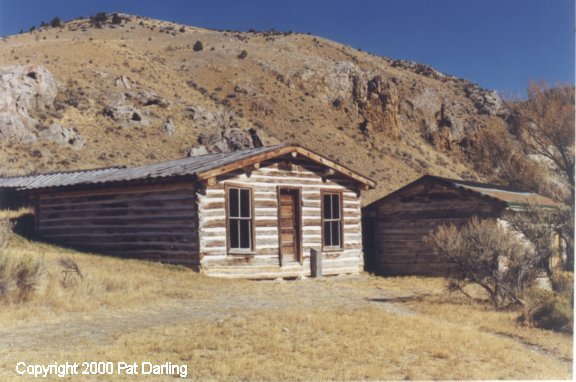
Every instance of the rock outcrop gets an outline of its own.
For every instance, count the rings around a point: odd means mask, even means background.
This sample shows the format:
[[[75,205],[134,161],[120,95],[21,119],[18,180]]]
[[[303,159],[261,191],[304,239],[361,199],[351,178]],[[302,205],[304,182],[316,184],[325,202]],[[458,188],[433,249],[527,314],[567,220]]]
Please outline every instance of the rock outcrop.
[[[485,114],[493,116],[496,115],[501,115],[505,114],[502,100],[499,96],[496,91],[489,91],[482,88],[476,84],[470,83],[463,88],[468,98],[472,100],[479,114]]]
[[[364,133],[370,133],[372,130],[376,132],[385,132],[390,137],[396,139],[399,137],[399,130],[397,117],[399,100],[397,90],[394,84],[390,81],[386,81],[379,74],[368,80],[365,76],[358,75],[354,77],[352,93],[353,100],[358,109],[359,113],[364,119],[360,127],[364,126]]]
[[[241,129],[237,121],[235,113],[230,109],[219,109],[215,111],[210,111],[200,106],[192,105],[186,108],[187,116],[195,122],[196,126],[204,130],[198,136],[198,143],[200,146],[192,148],[187,151],[188,156],[202,155],[208,153],[229,152],[253,147],[251,139],[250,133]]]
[[[32,142],[37,139],[35,132],[38,121],[35,117],[53,108],[55,98],[58,92],[57,84],[51,73],[44,66],[30,65],[26,66],[14,66],[6,67],[0,70],[0,139],[14,139],[23,143]]]

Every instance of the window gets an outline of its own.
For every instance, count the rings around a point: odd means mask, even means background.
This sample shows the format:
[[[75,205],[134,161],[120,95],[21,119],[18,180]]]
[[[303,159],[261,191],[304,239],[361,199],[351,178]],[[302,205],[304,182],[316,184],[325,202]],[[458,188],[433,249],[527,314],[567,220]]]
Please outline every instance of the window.
[[[252,234],[253,228],[251,199],[251,190],[247,188],[240,188],[230,187],[228,190],[228,228],[229,250],[239,250],[248,251],[252,249]]]
[[[323,193],[322,197],[323,201],[322,208],[322,224],[323,246],[326,248],[342,248],[342,236],[341,197],[341,193]]]

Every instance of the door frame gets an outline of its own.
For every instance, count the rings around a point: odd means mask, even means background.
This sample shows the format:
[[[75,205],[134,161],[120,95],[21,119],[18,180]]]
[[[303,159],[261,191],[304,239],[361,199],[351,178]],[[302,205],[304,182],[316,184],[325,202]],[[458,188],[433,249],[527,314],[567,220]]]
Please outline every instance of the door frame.
[[[280,196],[283,190],[289,191],[297,196],[295,206],[297,214],[294,218],[296,224],[295,235],[295,239],[296,243],[295,248],[295,254],[296,262],[303,264],[303,253],[302,220],[302,188],[293,186],[285,186],[277,185],[278,221],[277,220],[278,237],[278,243],[279,265],[283,266],[282,242],[281,231],[281,205]]]

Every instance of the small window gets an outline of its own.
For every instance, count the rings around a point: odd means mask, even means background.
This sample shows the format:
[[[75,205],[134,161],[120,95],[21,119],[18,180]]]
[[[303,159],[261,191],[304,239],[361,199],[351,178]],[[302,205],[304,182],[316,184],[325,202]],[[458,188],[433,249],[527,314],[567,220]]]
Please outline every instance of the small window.
[[[323,226],[322,230],[323,240],[323,246],[329,248],[342,248],[342,239],[341,194],[337,193],[323,193],[323,200],[322,208]]]
[[[228,188],[228,230],[229,246],[230,250],[241,250],[246,251],[252,249],[252,232],[253,228],[251,199],[251,190],[247,188]]]

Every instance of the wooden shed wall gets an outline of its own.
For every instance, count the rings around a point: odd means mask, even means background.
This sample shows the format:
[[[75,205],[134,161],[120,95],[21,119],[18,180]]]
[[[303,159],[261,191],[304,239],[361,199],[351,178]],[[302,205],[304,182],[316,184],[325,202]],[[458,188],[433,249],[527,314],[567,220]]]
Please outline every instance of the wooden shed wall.
[[[292,277],[310,274],[310,249],[321,250],[321,190],[343,191],[343,224],[344,247],[341,251],[323,252],[323,274],[357,273],[363,269],[363,259],[361,229],[361,209],[359,196],[352,188],[355,184],[328,180],[324,183],[321,174],[326,168],[305,163],[292,166],[291,170],[280,169],[276,163],[265,162],[248,176],[240,171],[230,175],[202,193],[198,193],[199,205],[200,249],[202,266],[206,274],[225,277],[251,277],[255,278]],[[253,189],[254,205],[255,243],[253,256],[227,255],[226,235],[225,187],[226,183]],[[278,216],[278,186],[301,188],[302,204],[302,264],[293,262],[280,266],[279,257]]]
[[[448,265],[440,260],[426,241],[426,237],[440,225],[450,223],[461,226],[475,216],[483,218],[499,216],[503,207],[497,203],[463,190],[457,190],[435,183],[424,183],[374,204],[365,210],[363,223],[366,227],[365,246],[368,253],[370,268],[378,274],[389,275],[441,275],[445,273]]]
[[[198,266],[197,208],[196,188],[190,183],[169,184],[98,189],[82,191],[44,192],[37,194],[36,229],[42,238],[52,242],[76,248],[118,256]]]

